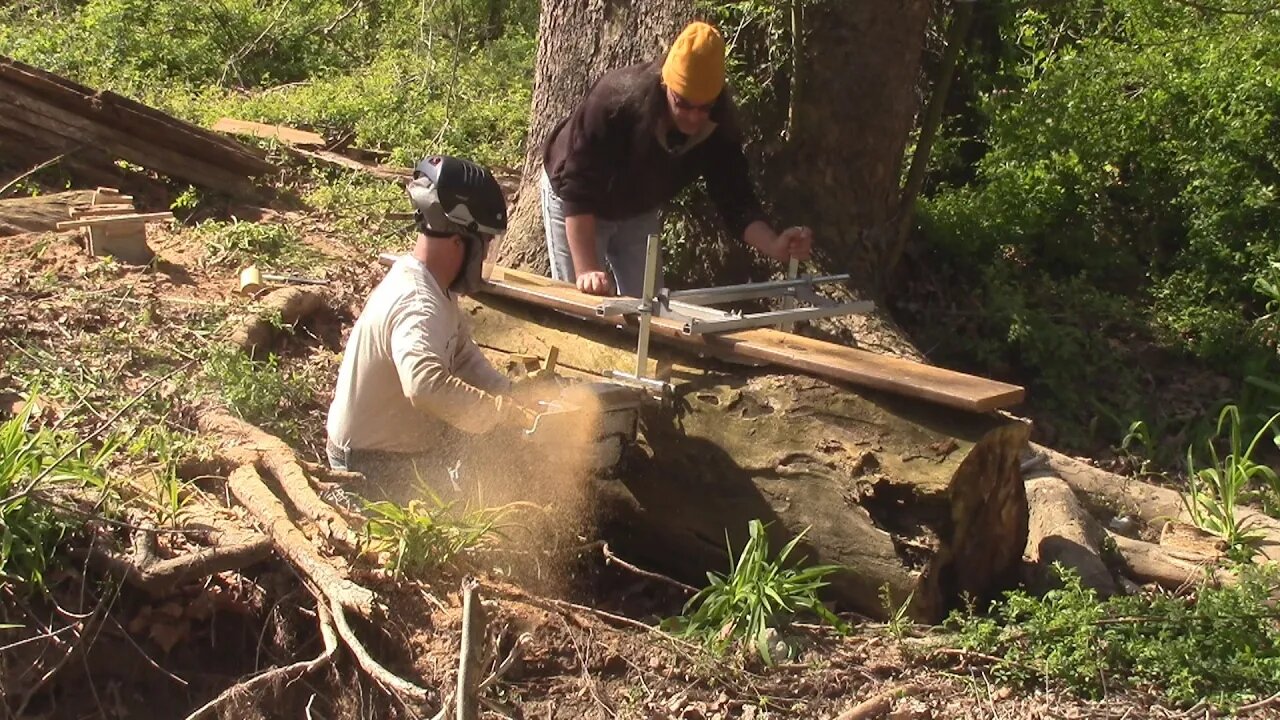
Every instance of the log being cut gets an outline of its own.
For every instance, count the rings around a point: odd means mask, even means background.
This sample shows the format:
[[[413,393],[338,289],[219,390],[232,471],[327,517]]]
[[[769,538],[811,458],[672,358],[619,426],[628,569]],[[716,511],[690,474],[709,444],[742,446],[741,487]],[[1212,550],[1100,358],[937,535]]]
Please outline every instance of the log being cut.
[[[832,578],[831,596],[843,607],[875,617],[885,616],[884,589],[895,608],[905,603],[912,618],[935,622],[970,597],[979,601],[1015,584],[1027,536],[1028,510],[1018,460],[1027,443],[1028,427],[999,415],[948,408],[931,401],[854,388],[845,383],[768,368],[714,362],[670,346],[656,346],[653,367],[669,367],[670,401],[645,405],[640,443],[614,479],[596,478],[594,492],[600,530],[621,553],[692,583],[702,584],[706,571],[728,569],[726,543],[740,550],[752,518],[768,522],[775,550],[789,538],[807,530],[800,548],[806,563],[836,563],[846,568]],[[492,293],[465,303],[477,342],[494,352],[537,357],[557,346],[560,367],[594,379],[635,364],[635,338],[611,325],[570,317],[562,312]]]

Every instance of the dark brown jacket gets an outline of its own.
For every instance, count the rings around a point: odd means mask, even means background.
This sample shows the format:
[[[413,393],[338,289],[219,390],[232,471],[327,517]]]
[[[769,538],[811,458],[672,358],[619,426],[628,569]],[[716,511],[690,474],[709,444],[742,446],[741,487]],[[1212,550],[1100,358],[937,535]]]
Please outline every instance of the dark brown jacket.
[[[715,129],[697,143],[677,133],[673,136],[685,140],[683,149],[671,149],[660,137],[667,137],[666,97],[660,81],[660,62],[637,64],[607,72],[590,89],[585,99],[550,134],[544,146],[544,165],[555,193],[563,200],[566,215],[592,214],[607,220],[622,220],[659,208],[700,176],[705,179],[710,197],[733,237],[740,239],[749,223],[765,218],[750,181],[740,133],[733,119],[733,104],[728,92],[722,93],[710,115]]]

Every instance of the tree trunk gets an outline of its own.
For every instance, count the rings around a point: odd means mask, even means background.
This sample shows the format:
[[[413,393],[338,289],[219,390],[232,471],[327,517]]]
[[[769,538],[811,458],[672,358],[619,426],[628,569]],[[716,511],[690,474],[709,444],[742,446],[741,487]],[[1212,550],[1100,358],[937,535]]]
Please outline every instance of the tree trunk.
[[[924,621],[938,621],[967,594],[982,601],[1015,582],[1026,540],[1028,511],[1017,457],[1026,447],[1027,427],[998,416],[970,414],[921,402],[864,393],[820,379],[708,364],[656,345],[652,350],[659,363],[671,363],[676,400],[669,406],[646,406],[642,421],[642,444],[625,459],[618,478],[594,483],[596,521],[605,537],[625,555],[693,583],[704,583],[706,571],[727,569],[726,536],[733,549],[741,550],[751,518],[768,522],[775,552],[789,538],[808,530],[801,548],[806,563],[836,563],[848,568],[834,576],[830,595],[843,606],[878,618],[887,614],[881,592],[885,588],[895,608],[907,602],[911,616]],[[610,327],[589,325],[551,312],[487,296],[482,303],[467,301],[475,338],[483,347],[506,353],[541,356],[555,345],[560,368],[596,376],[634,364],[634,340]]]
[[[550,0],[542,3],[532,105],[521,184],[508,231],[495,257],[500,264],[546,273],[549,268],[541,216],[539,180],[542,169],[542,144],[557,123],[569,114],[594,82],[607,70],[658,57],[694,11],[690,0],[640,0],[624,3],[613,0],[592,0],[585,2]]]
[[[772,200],[778,221],[783,224],[802,223],[814,227],[816,259],[825,271],[854,273],[860,289],[871,290],[877,285],[882,253],[893,236],[899,197],[899,181],[904,153],[920,104],[917,89],[926,32],[932,4],[923,0],[877,0],[873,2],[823,2],[804,5],[801,18],[803,38],[790,105],[790,127],[762,128],[761,181],[766,197]]]

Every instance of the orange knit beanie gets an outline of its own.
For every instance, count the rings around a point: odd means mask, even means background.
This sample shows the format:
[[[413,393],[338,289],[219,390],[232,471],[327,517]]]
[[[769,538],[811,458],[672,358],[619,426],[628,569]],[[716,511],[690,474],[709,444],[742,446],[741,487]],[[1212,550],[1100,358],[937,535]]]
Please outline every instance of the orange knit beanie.
[[[704,22],[696,21],[687,26],[676,39],[670,49],[662,69],[662,80],[671,90],[689,102],[697,104],[709,103],[717,98],[725,84],[725,43],[719,32],[712,26]]]

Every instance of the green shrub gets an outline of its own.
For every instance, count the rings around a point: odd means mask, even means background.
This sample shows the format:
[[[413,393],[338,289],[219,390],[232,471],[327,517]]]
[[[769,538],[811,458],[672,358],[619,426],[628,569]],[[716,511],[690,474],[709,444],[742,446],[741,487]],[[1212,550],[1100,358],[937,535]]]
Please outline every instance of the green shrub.
[[[1168,701],[1186,705],[1204,699],[1226,709],[1270,695],[1280,683],[1280,626],[1269,596],[1277,579],[1274,571],[1241,567],[1239,584],[1231,587],[1201,587],[1192,597],[1121,595],[1104,600],[1082,586],[1076,572],[1059,570],[1062,586],[1039,599],[1021,591],[1010,592],[983,617],[971,612],[954,612],[946,623],[958,633],[953,639],[960,647],[1003,659],[994,666],[995,676],[1017,684],[1036,685],[1050,678],[1087,697],[1100,698],[1111,688],[1126,686],[1163,695]]]
[[[70,516],[47,501],[61,486],[76,489],[90,487],[104,493],[106,481],[99,468],[114,450],[114,444],[108,443],[98,450],[76,448],[77,442],[70,434],[49,429],[31,427],[34,399],[18,415],[0,425],[0,581],[21,583],[32,589],[42,589],[48,569],[54,563],[57,544],[81,525],[81,520]]]
[[[980,132],[979,138],[949,137],[940,147],[970,153],[967,163],[944,157],[918,213],[921,231],[934,255],[930,262],[961,297],[978,293],[976,334],[947,340],[950,357],[1025,379],[1038,402],[1084,410],[1103,403],[1119,416],[1131,411],[1132,399],[1115,395],[1136,390],[1134,371],[1112,381],[1114,370],[1143,362],[1135,348],[1150,344],[1170,358],[1192,356],[1238,381],[1265,348],[1255,324],[1266,313],[1262,296],[1280,254],[1279,154],[1280,90],[1268,69],[1280,65],[1280,15],[1246,0],[1234,13],[1153,0],[1109,0],[1099,4],[995,10],[987,20],[999,23],[1004,46],[983,45],[967,60],[971,107],[947,126],[949,133]]]

